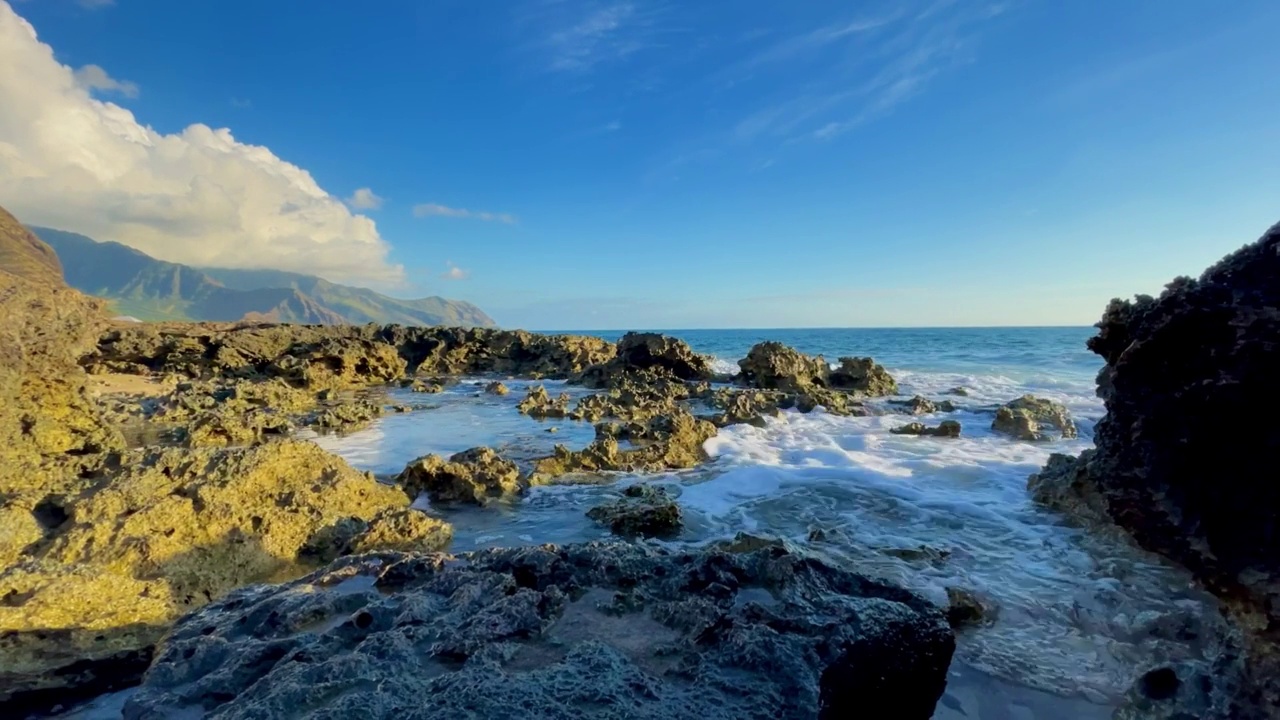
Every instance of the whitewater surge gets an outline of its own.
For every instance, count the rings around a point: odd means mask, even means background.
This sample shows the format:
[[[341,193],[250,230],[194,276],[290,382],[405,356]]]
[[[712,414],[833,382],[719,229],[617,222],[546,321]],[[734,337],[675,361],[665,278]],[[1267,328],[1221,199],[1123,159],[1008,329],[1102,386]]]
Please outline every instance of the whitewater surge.
[[[1105,411],[1092,385],[1097,366],[1082,353],[1058,363],[1052,347],[1019,363],[1004,357],[988,372],[981,372],[983,347],[957,359],[890,366],[905,398],[915,394],[954,402],[956,412],[914,417],[894,413],[887,399],[872,401],[870,418],[789,411],[759,427],[740,425],[724,429],[704,446],[713,461],[693,470],[656,476],[618,476],[612,484],[536,487],[517,502],[481,509],[431,508],[455,526],[455,550],[537,543],[564,543],[608,538],[608,532],[588,520],[584,512],[634,482],[658,483],[676,496],[686,516],[685,530],[670,546],[696,546],[744,532],[777,537],[840,565],[898,582],[944,604],[949,586],[973,591],[998,607],[995,622],[959,633],[955,677],[937,717],[1103,717],[1136,676],[1155,663],[1200,655],[1213,605],[1185,573],[1117,538],[1084,532],[1031,502],[1025,484],[1053,452],[1077,453],[1091,446],[1092,428]],[[371,427],[346,436],[317,436],[316,441],[360,467],[387,477],[426,452],[446,454],[487,444],[519,459],[547,453],[557,442],[580,448],[593,438],[592,425],[564,420],[540,422],[517,413],[514,406],[532,383],[515,381],[510,397],[483,396],[474,380],[429,398],[430,411],[385,417]],[[1018,442],[990,431],[996,406],[1029,392],[1067,405],[1079,427],[1080,439],[1038,443]],[[946,418],[963,424],[962,438],[948,439],[895,435],[889,429],[916,419],[934,425]],[[997,695],[1025,710],[1023,715],[984,712],[980,708]],[[735,346],[716,360],[717,372],[736,372]],[[561,383],[546,383],[550,392],[585,393]],[[393,390],[397,403],[409,396]]]

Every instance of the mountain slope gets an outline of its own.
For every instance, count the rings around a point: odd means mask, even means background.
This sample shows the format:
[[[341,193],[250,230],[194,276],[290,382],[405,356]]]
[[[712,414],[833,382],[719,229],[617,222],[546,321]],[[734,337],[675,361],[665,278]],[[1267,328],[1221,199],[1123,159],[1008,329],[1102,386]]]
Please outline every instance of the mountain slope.
[[[82,235],[46,228],[31,228],[61,256],[68,285],[112,301],[117,312],[146,320],[239,320],[243,318],[311,324],[334,324],[375,322],[414,325],[494,326],[493,320],[472,304],[442,299],[400,300],[383,296],[371,290],[338,285],[313,276],[269,270],[198,269],[156,259],[119,243],[99,242]]]
[[[447,299],[435,296],[410,300],[392,298],[368,289],[341,285],[313,276],[274,270],[250,270],[203,268],[204,272],[227,287],[244,290],[265,287],[289,287],[301,292],[340,314],[352,323],[378,322],[411,325],[453,325],[490,327],[497,324],[478,307],[468,302]]]
[[[0,206],[0,269],[40,284],[63,285],[63,269],[54,250],[26,228],[4,208]]]

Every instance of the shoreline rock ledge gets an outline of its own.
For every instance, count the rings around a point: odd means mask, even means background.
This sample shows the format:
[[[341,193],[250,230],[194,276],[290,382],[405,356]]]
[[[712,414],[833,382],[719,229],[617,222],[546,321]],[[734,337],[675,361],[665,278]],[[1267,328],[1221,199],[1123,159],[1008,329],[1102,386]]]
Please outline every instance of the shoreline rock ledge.
[[[876,705],[903,720],[928,719],[944,689],[955,640],[941,611],[915,594],[773,547],[737,554],[710,550],[683,554],[626,542],[485,550],[465,555],[380,553],[343,558],[319,572],[285,585],[244,587],[184,618],[162,646],[139,691],[124,705],[125,720],[144,720],[211,713],[220,718],[398,717],[651,718],[695,717],[716,720],[857,717]]]
[[[1224,258],[1198,279],[1176,278],[1158,298],[1140,296],[1133,301],[1112,300],[1088,346],[1107,362],[1097,380],[1108,413],[1095,428],[1095,448],[1075,458],[1056,454],[1029,485],[1035,499],[1090,521],[1114,522],[1129,531],[1141,545],[1183,564],[1219,598],[1240,631],[1212,668],[1158,668],[1148,674],[1162,682],[1139,682],[1124,718],[1280,718],[1280,487],[1274,466],[1280,454],[1280,426],[1272,416],[1280,398],[1280,227],[1275,225],[1258,241]]]

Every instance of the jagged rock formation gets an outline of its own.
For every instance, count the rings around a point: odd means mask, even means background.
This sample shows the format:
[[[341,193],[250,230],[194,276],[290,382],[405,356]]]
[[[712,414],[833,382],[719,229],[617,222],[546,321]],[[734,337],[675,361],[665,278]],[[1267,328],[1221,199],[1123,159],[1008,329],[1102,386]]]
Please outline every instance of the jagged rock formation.
[[[615,534],[626,537],[645,536],[668,536],[678,533],[683,523],[680,507],[663,488],[639,484],[626,487],[622,498],[591,508],[587,513],[588,517],[610,528]]]
[[[695,467],[707,458],[702,445],[716,434],[716,427],[710,423],[696,418],[684,408],[679,408],[670,414],[655,417],[644,423],[597,425],[597,439],[582,450],[573,451],[562,445],[557,445],[552,456],[535,461],[532,482],[549,482],[568,474],[597,474],[610,471],[651,472]],[[618,439],[631,440],[635,447],[624,448],[619,445]]]
[[[773,389],[796,393],[810,392],[816,389],[835,389],[848,391],[866,397],[874,397],[897,394],[896,383],[890,375],[870,358],[839,358],[840,366],[833,370],[822,356],[810,357],[778,342],[768,341],[755,345],[739,363],[741,370],[740,379],[750,386],[763,389]]]
[[[490,448],[471,448],[451,456],[447,461],[435,454],[412,460],[395,480],[412,499],[425,492],[433,502],[462,502],[484,505],[496,499],[513,496],[525,489],[527,485],[514,462],[503,458]]]
[[[714,375],[709,358],[696,353],[682,340],[654,333],[640,333],[630,332],[618,341],[615,356],[608,361],[588,368],[576,378],[575,382],[591,388],[609,388],[619,379],[631,374],[647,374],[653,377],[667,378],[683,381],[701,381],[710,379]]]
[[[556,397],[551,397],[543,385],[539,385],[530,389],[527,395],[517,406],[519,411],[536,419],[565,418],[569,413],[570,397],[568,393],[562,393]]]
[[[1278,225],[1255,243],[1233,253],[1195,279],[1176,278],[1158,298],[1146,296],[1110,303],[1088,347],[1106,361],[1097,383],[1108,412],[1095,428],[1095,448],[1075,460],[1058,455],[1030,483],[1037,498],[1086,518],[1110,518],[1130,532],[1141,545],[1183,563],[1220,596],[1243,630],[1246,667],[1242,688],[1231,688],[1232,675],[1219,669],[1200,670],[1211,682],[1203,687],[1191,668],[1172,669],[1173,679],[1148,684],[1166,697],[1154,698],[1135,687],[1142,705],[1155,714],[1131,714],[1125,717],[1171,717],[1189,691],[1203,707],[1187,706],[1180,710],[1202,718],[1280,717],[1280,532],[1280,489],[1271,470],[1280,447],[1280,428],[1269,415],[1280,400],[1280,236]],[[1217,696],[1205,700],[1204,687],[1216,687]]]
[[[313,386],[382,383],[397,380],[407,372],[425,376],[494,373],[566,378],[614,356],[615,347],[599,338],[570,336],[543,336],[522,331],[365,325],[338,327],[206,323],[198,324],[150,324],[119,327],[104,335],[96,351],[84,360],[89,372],[174,373],[193,378],[232,377],[284,377]]]
[[[674,554],[628,543],[484,551],[462,556],[381,554],[342,559],[327,569],[287,585],[246,587],[184,619],[165,643],[139,692],[125,706],[125,717],[141,720],[196,710],[229,720],[260,717],[301,718],[319,711],[335,717],[505,717],[513,713],[532,719],[699,717],[709,720],[778,720],[857,717],[873,702],[903,720],[929,719],[942,690],[955,642],[942,613],[912,593],[773,547],[747,554]]]
[[[1066,408],[1058,402],[1029,395],[1024,395],[998,408],[992,424],[992,430],[1020,440],[1037,442],[1054,439],[1044,428],[1047,424],[1057,430],[1057,437],[1068,439],[1077,438],[1077,429]]]
[[[345,462],[310,443],[282,441],[248,449],[195,451],[179,448],[133,451],[117,458],[101,457],[102,467],[61,487],[50,487],[30,512],[39,531],[21,549],[21,559],[0,573],[0,695],[13,708],[37,708],[136,680],[145,667],[153,645],[177,616],[246,583],[268,579],[297,566],[303,551],[333,526],[354,521],[370,523],[351,540],[352,548],[401,547],[410,540],[395,540],[395,531],[415,529],[383,513],[407,509],[405,494],[349,467]]]

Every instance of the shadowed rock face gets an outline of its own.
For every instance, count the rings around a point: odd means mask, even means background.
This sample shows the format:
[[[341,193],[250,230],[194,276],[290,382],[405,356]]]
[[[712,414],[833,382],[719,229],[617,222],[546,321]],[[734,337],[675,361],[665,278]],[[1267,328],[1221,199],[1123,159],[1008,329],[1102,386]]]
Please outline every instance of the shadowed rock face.
[[[1280,698],[1280,492],[1274,467],[1280,448],[1280,427],[1271,416],[1280,399],[1280,229],[1277,225],[1262,238],[1208,269],[1198,280],[1178,278],[1157,298],[1146,296],[1110,303],[1088,347],[1107,361],[1098,379],[1099,395],[1106,401],[1107,415],[1095,428],[1096,448],[1073,463],[1059,456],[1031,482],[1039,498],[1087,516],[1105,513],[1147,547],[1183,563],[1220,595],[1245,629],[1252,687],[1236,699],[1247,707],[1231,708],[1229,717],[1275,717]]]
[[[694,352],[684,341],[660,334],[629,332],[618,343],[615,357],[606,362],[590,367],[574,380],[590,388],[603,388],[612,386],[623,377],[634,374],[646,374],[655,378],[667,378],[684,381],[697,381],[710,379],[713,375],[709,358]]]
[[[175,373],[194,378],[229,377],[283,377],[317,389],[389,382],[408,372],[420,375],[498,373],[566,378],[614,357],[615,347],[600,338],[538,335],[522,331],[400,326],[315,326],[212,323],[182,324],[173,323],[120,327],[103,336],[95,353],[84,361],[90,372]]]
[[[714,553],[676,554],[626,543],[484,551],[462,556],[382,554],[341,559],[326,570],[287,585],[246,587],[184,619],[164,644],[139,691],[125,707],[125,719],[142,720],[203,711],[228,720],[241,718],[362,717],[520,717],[533,719],[694,717],[718,720],[858,717],[875,705],[894,718],[928,719],[943,688],[955,641],[940,611],[911,593],[774,548],[743,554]]]
[[[857,396],[872,397],[897,394],[897,384],[884,368],[869,358],[840,358],[840,366],[833,370],[822,356],[811,357],[775,341],[766,341],[753,346],[746,357],[739,361],[741,381],[750,386],[761,389],[780,390],[791,393],[812,394],[819,398],[819,404],[825,404],[819,392],[828,389],[842,390]]]

